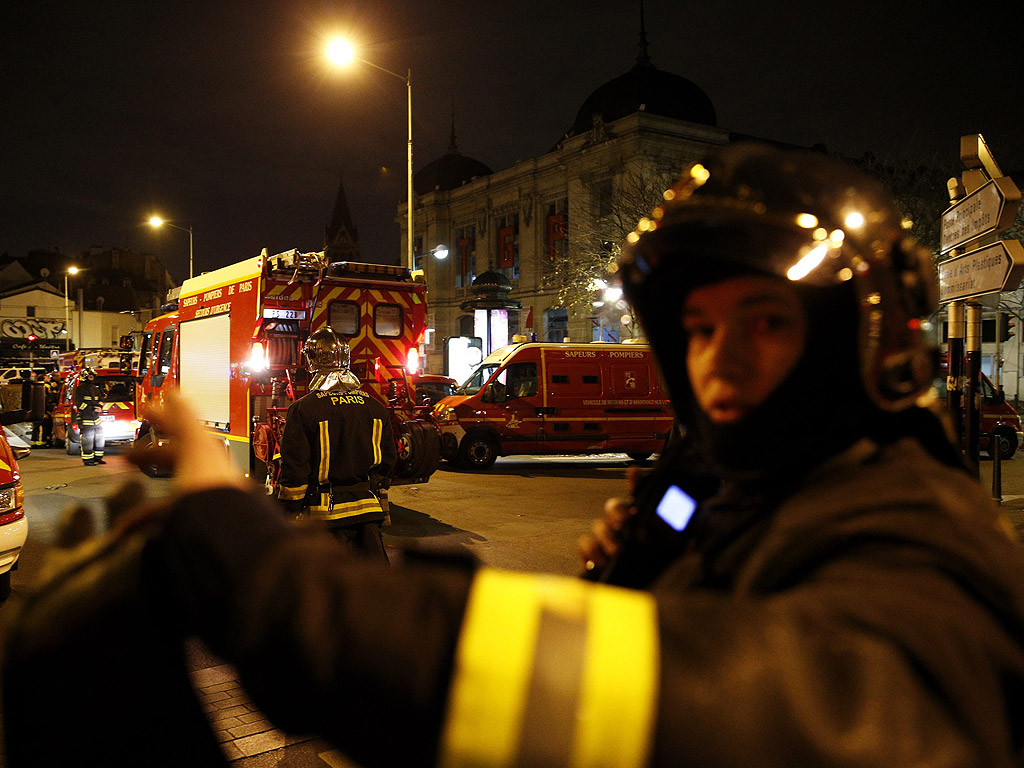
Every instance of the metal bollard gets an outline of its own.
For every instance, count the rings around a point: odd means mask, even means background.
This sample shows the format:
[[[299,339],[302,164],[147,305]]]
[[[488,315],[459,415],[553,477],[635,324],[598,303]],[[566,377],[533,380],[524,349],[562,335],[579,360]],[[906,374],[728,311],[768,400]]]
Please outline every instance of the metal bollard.
[[[1001,482],[1001,437],[997,434],[993,433],[990,437],[990,451],[992,455],[992,499],[1000,506],[1002,501]]]

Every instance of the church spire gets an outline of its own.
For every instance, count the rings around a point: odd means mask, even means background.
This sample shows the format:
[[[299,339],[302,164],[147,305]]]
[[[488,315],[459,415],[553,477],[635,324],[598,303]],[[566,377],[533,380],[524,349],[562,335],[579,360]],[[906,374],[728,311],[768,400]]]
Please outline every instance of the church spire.
[[[652,64],[648,51],[648,45],[646,32],[644,6],[643,0],[640,0],[640,30],[639,53],[637,59],[637,66],[644,67],[651,66]]]
[[[325,230],[324,247],[328,261],[361,261],[357,230],[352,219],[344,189],[343,178],[340,174],[338,191],[332,217]]]

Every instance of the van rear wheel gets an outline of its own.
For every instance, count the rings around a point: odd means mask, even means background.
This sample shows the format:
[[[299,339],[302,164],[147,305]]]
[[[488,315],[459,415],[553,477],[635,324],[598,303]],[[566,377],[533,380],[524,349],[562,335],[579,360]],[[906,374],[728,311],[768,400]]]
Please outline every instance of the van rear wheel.
[[[467,435],[462,441],[459,447],[459,455],[461,464],[467,468],[476,469],[486,469],[491,467],[496,461],[498,449],[494,439],[488,436],[480,433]]]
[[[651,452],[642,453],[638,452],[630,452],[626,454],[630,459],[641,464],[651,457]]]
[[[997,430],[990,439],[988,450],[990,457],[994,457],[994,453],[997,445],[999,451],[1001,460],[1007,460],[1013,457],[1018,447],[1018,440],[1017,436],[1014,432],[1007,430]]]

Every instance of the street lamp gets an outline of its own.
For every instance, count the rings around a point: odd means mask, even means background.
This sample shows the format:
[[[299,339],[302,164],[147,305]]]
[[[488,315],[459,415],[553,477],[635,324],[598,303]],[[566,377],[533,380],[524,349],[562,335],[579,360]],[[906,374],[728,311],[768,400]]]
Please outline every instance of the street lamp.
[[[448,247],[444,244],[440,244],[434,247],[430,252],[434,255],[435,259],[441,261],[447,258],[449,251]]]
[[[380,66],[374,63],[356,56],[354,47],[347,41],[340,39],[334,39],[329,42],[327,48],[328,59],[335,64],[341,66],[347,65],[354,61],[358,61],[394,77],[405,81],[407,92],[408,135],[407,146],[407,226],[408,232],[407,255],[407,267],[411,270],[415,268],[414,235],[414,226],[413,153],[411,69],[404,76]]]
[[[153,228],[158,228],[164,225],[178,230],[187,232],[189,236],[190,255],[189,256],[189,277],[193,278],[193,232],[191,227],[182,227],[174,224],[158,216],[154,215],[149,219],[149,223]]]
[[[69,303],[68,299],[69,285],[69,275],[76,275],[79,271],[78,267],[72,266],[65,271],[64,280],[64,298],[65,320],[64,332],[66,336],[66,351],[70,351],[69,311]]]

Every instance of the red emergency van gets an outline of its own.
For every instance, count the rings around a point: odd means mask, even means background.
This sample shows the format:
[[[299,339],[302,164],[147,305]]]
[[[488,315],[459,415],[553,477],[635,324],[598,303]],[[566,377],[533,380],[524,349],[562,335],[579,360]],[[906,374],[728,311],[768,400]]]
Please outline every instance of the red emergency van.
[[[459,389],[434,407],[442,435],[442,455],[448,460],[479,470],[492,466],[498,456],[518,454],[586,454],[620,452],[640,461],[661,450],[673,425],[674,416],[652,354],[647,344],[586,344],[526,342],[505,347],[490,354]]]
[[[994,455],[995,445],[999,446],[1000,458],[1004,460],[1013,458],[1024,436],[1021,417],[1012,405],[1006,402],[1004,395],[997,389],[986,375],[982,372],[981,377],[980,433],[979,448],[990,456]],[[946,365],[942,364],[939,376],[935,378],[934,385],[940,399],[946,402],[947,396]],[[992,440],[994,435],[996,442]]]

